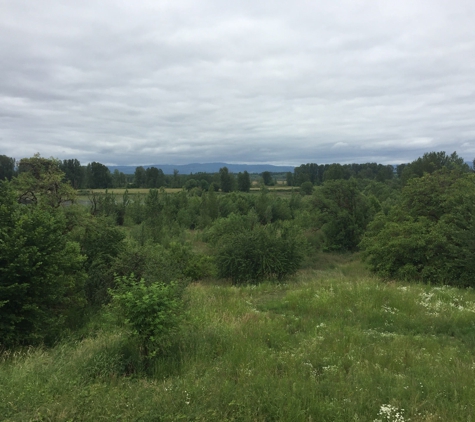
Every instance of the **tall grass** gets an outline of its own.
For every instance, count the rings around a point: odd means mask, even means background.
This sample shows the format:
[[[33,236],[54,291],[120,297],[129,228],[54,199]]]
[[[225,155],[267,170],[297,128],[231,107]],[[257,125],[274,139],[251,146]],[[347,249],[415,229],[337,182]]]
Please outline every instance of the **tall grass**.
[[[190,285],[187,290],[188,313],[187,322],[169,354],[158,358],[145,375],[124,328],[101,331],[81,341],[65,343],[49,350],[39,349],[1,355],[0,368],[0,419],[8,421],[118,420],[129,421],[399,421],[470,421],[475,413],[475,294],[472,290],[386,282],[370,276],[358,261],[349,258],[327,256],[320,259],[313,269],[305,270],[284,284],[264,284],[239,287],[211,281]]]

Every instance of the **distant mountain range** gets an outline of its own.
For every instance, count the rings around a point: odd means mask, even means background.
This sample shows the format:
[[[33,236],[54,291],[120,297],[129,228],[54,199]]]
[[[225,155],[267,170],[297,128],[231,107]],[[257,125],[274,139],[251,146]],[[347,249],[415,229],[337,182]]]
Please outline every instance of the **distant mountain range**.
[[[179,165],[155,164],[144,166],[144,168],[155,167],[162,170],[165,174],[173,174],[174,170],[178,170],[180,174],[187,174],[203,172],[204,173],[218,173],[220,168],[225,167],[232,173],[237,173],[245,171],[252,173],[261,173],[265,171],[278,173],[285,172],[294,172],[294,166],[278,166],[266,164],[238,164],[216,163],[191,163],[193,164]],[[112,173],[116,169],[125,174],[134,174],[137,166],[107,166]]]

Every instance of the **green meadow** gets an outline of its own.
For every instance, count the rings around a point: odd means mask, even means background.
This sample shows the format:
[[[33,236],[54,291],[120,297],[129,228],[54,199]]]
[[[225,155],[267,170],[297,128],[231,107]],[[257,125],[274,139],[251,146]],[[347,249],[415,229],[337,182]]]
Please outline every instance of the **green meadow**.
[[[107,308],[95,316],[82,331],[51,348],[32,348],[2,353],[0,360],[0,412],[2,421],[293,421],[472,421],[475,410],[475,292],[471,289],[383,281],[367,272],[357,255],[321,254],[311,265],[282,283],[268,282],[239,286],[211,279],[187,285],[185,293],[186,316],[176,340],[168,352],[155,358],[145,367],[140,365],[126,327],[117,323]]]

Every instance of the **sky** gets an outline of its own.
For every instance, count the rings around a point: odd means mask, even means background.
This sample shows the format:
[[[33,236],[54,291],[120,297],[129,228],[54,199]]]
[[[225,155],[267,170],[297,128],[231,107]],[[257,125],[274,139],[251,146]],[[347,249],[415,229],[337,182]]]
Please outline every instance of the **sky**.
[[[95,161],[110,165],[181,164],[215,162],[238,163],[267,163],[281,165],[376,162],[389,165],[409,162],[430,151],[456,152],[469,162],[475,158],[475,1],[471,0],[259,0],[80,0],[0,0],[0,154],[21,159],[35,154],[62,159],[77,158],[84,164]]]

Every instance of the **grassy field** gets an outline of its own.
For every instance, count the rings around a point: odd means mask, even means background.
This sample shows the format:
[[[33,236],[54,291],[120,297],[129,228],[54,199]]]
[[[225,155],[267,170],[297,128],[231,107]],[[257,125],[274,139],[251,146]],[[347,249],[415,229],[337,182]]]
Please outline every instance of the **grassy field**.
[[[182,332],[169,356],[158,359],[150,368],[148,376],[131,373],[127,362],[133,359],[134,351],[128,348],[128,332],[123,328],[117,327],[105,313],[89,327],[90,333],[84,338],[65,342],[50,350],[34,349],[0,355],[0,421],[273,421],[473,421],[475,417],[475,291],[382,281],[369,275],[358,260],[348,257],[321,255],[313,268],[301,272],[284,284],[264,284],[239,287],[211,280],[190,285],[186,292],[189,311]]]
[[[98,189],[78,190],[78,194],[82,196],[86,196],[90,193],[103,194],[107,192],[108,193],[122,196],[125,192],[127,190],[129,195],[135,195],[140,194],[145,195],[149,193],[150,189],[146,188],[128,188],[130,189],[120,188],[112,188],[110,189]],[[170,193],[177,193],[183,190],[180,188],[164,188],[165,192]]]
[[[79,190],[78,192],[80,195],[87,196],[88,193],[92,193],[103,194],[107,192],[112,194],[121,195],[125,194],[126,188],[112,188],[110,189],[101,189]],[[277,191],[277,192],[298,191],[298,187],[287,186],[283,185],[275,185],[266,187],[270,192]],[[129,188],[127,190],[129,195],[145,194],[149,193],[150,189],[146,188]],[[164,191],[168,193],[174,193],[179,192],[183,190],[182,188],[164,188]],[[259,192],[261,189],[261,187],[252,187],[251,190],[253,192]]]

